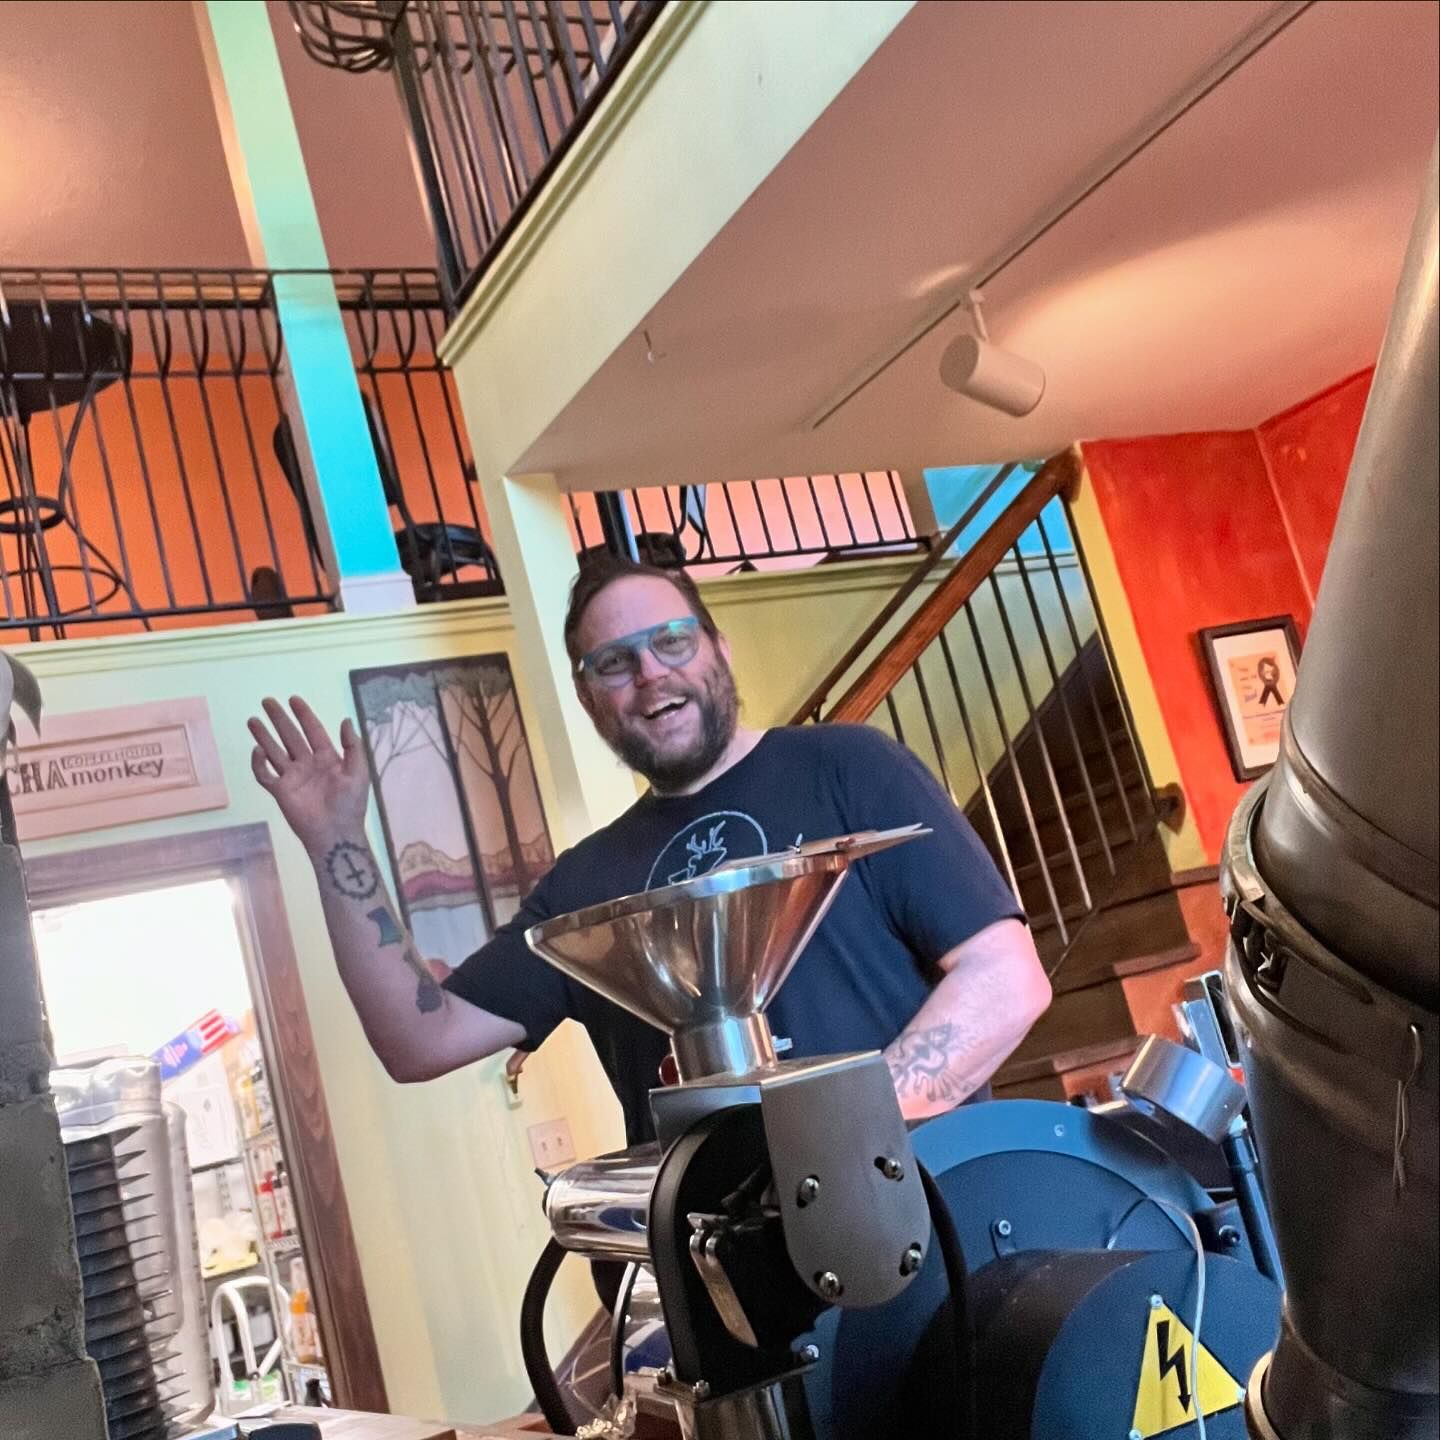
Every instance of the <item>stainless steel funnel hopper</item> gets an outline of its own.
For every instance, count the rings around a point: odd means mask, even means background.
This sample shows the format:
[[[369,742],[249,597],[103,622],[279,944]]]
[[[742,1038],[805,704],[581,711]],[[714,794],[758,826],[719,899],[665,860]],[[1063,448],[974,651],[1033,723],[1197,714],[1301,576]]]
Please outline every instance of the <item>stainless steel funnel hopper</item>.
[[[561,971],[670,1035],[682,1079],[717,1073],[742,1073],[774,1062],[773,1041],[762,1015],[828,909],[850,864],[856,859],[929,832],[913,828],[845,836],[721,867],[696,879],[637,894],[556,918],[526,931],[529,946]]]

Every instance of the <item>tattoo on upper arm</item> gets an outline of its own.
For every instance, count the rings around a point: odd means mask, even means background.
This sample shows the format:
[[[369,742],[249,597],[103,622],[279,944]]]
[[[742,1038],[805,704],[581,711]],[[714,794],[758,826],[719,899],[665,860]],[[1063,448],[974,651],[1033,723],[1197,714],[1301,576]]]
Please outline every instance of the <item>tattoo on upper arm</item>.
[[[325,864],[331,883],[338,892],[349,899],[366,900],[375,894],[379,886],[379,875],[373,858],[365,847],[349,841],[339,841],[326,855]]]
[[[397,924],[388,906],[379,906],[367,912],[367,918],[375,924],[379,933],[379,943],[382,948],[404,944],[402,958],[417,978],[416,1007],[422,1013],[433,1013],[444,1005],[444,991],[412,945],[406,943],[405,933]]]
[[[919,1098],[932,1103],[959,1103],[970,1092],[962,1077],[952,1073],[951,1066],[962,1039],[953,1023],[946,1022],[921,1030],[902,1033],[885,1056],[894,1081],[897,1095],[901,1098]]]

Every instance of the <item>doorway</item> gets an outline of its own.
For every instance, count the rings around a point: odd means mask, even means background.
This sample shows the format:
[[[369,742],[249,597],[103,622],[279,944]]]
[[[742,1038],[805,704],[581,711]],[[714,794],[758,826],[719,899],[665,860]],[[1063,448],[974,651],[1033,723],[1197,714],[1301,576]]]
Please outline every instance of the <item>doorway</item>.
[[[212,1315],[218,1401],[229,1411],[283,1399],[382,1412],[389,1409],[268,829],[263,823],[27,859],[26,872],[40,974],[58,1064],[85,1064],[118,1052],[151,1056],[160,1067],[164,1097],[184,1109],[208,1324]]]

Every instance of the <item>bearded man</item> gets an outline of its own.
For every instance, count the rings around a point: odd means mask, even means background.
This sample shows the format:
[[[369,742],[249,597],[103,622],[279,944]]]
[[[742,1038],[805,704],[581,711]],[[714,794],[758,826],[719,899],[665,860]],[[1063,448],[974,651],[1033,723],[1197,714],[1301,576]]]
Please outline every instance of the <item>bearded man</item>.
[[[741,725],[728,645],[687,574],[604,558],[584,566],[574,585],[563,631],[578,696],[601,737],[650,787],[624,815],[562,854],[510,921],[440,984],[418,954],[386,892],[363,828],[370,778],[354,724],[342,723],[339,750],[303,700],[263,702],[269,724],[252,717],[254,773],[306,848],[315,867],[338,969],[371,1044],[392,1078],[408,1082],[430,1079],[510,1047],[531,1052],[567,1017],[585,1026],[620,1101],[630,1144],[652,1137],[648,1097],[668,1049],[665,1035],[539,960],[524,943],[525,929],[554,916],[705,874],[717,865],[847,833],[923,824],[932,836],[867,857],[839,893],[767,1012],[793,1058],[874,1049],[884,1051],[906,1119],[920,1120],[988,1094],[987,1082],[1050,1002],[1050,988],[1018,906],[966,819],[913,754],[872,728],[831,724],[754,730]]]

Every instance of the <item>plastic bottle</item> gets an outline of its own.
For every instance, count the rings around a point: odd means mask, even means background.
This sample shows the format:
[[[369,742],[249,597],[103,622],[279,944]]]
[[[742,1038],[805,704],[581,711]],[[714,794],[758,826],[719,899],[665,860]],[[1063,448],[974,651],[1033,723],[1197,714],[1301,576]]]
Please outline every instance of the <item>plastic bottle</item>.
[[[262,1060],[257,1058],[251,1071],[251,1085],[257,1115],[258,1127],[262,1131],[273,1127],[275,1120],[274,1105],[269,1083]]]
[[[267,1172],[257,1187],[256,1197],[259,1221],[262,1234],[268,1239],[275,1239],[278,1234],[278,1218],[274,1195],[273,1175]]]
[[[278,1236],[294,1234],[297,1229],[296,1214],[291,1184],[284,1161],[280,1159],[274,1173],[273,1197],[277,1213]]]
[[[291,1278],[291,1342],[295,1360],[301,1364],[318,1364],[321,1358],[318,1327],[311,1303],[306,1267],[303,1258],[297,1256],[292,1263],[290,1272]]]
[[[244,1070],[237,1077],[235,1086],[237,1105],[240,1113],[242,1133],[247,1140],[253,1138],[259,1133],[260,1123],[254,1093],[252,1071]]]

